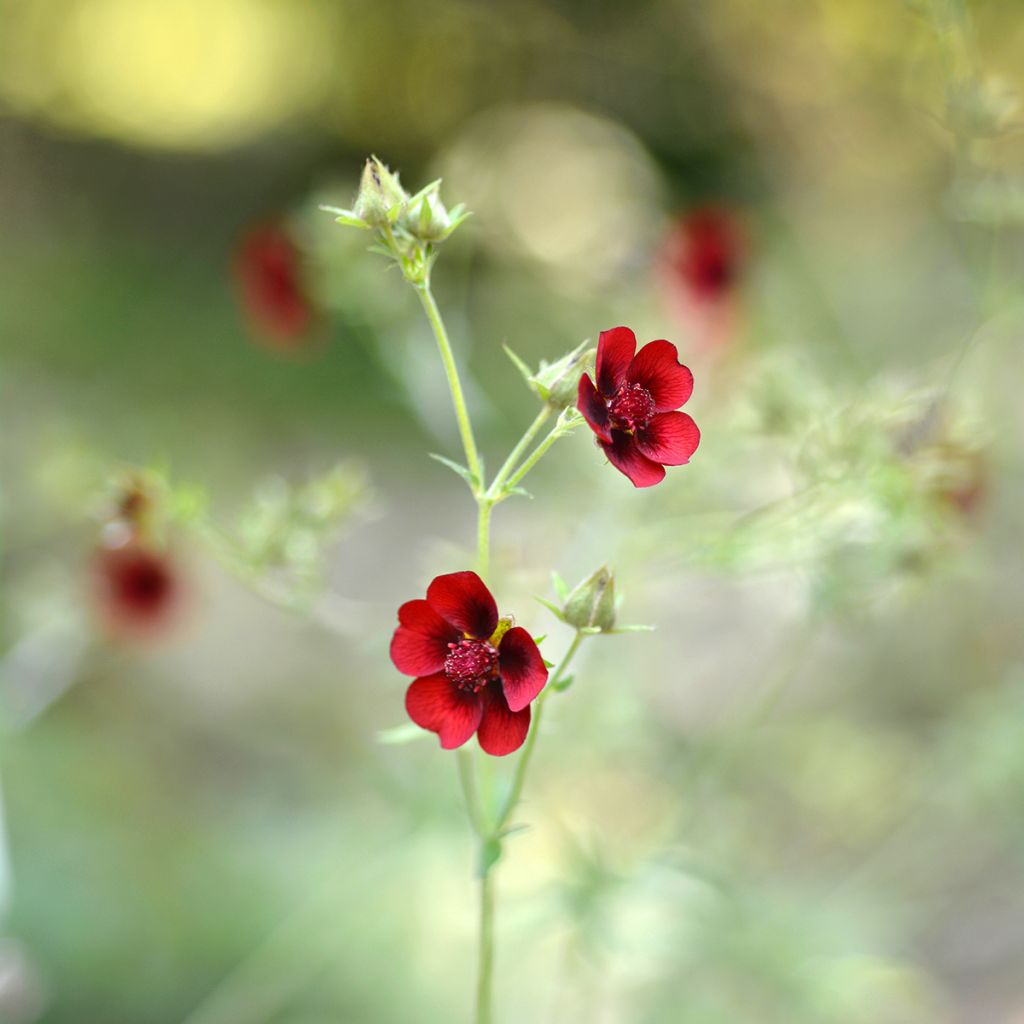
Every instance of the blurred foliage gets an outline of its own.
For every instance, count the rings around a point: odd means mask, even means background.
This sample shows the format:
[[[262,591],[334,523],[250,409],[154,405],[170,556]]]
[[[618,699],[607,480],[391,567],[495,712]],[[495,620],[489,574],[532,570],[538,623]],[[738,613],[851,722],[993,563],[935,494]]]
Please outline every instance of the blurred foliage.
[[[612,564],[630,618],[657,630],[587,641],[571,690],[553,701],[518,824],[501,861],[498,991],[501,1019],[701,1024],[1012,1024],[1024,1015],[1024,756],[1021,365],[1024,180],[1023,23],[1016,0],[796,0],[632,3],[198,0],[0,0],[0,408],[0,825],[0,1020],[124,1024],[464,1020],[468,1006],[474,920],[471,853],[450,760],[431,741],[404,745],[402,685],[386,656],[396,606],[436,573],[466,567],[473,525],[464,489],[425,452],[457,457],[457,437],[432,339],[398,273],[366,253],[367,233],[339,231],[317,205],[350,207],[368,153],[475,212],[445,246],[434,276],[492,470],[538,410],[502,349],[542,368],[615,323],[676,342],[694,371],[701,449],[652,493],[635,493],[581,434],[562,440],[528,481],[536,500],[508,500],[495,513],[494,591],[556,658],[572,634],[532,599],[547,596],[551,568],[574,581]],[[132,479],[152,493],[152,530],[187,580],[189,613],[157,643],[107,636],[91,602],[87,569]],[[231,269],[248,229],[283,223],[304,257],[290,286],[315,308],[315,329],[287,349],[258,336]],[[679,218],[710,205],[734,218],[744,249],[740,275],[711,303],[697,303],[664,257]],[[499,793],[509,766],[490,765]]]

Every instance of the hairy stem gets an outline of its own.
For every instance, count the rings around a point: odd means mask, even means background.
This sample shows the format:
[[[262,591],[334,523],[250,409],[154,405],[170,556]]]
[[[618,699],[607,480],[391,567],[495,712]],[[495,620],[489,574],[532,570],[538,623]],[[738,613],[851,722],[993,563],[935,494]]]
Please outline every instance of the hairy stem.
[[[428,279],[414,285],[434,334],[447,378],[468,468],[477,481],[476,492],[480,493],[483,488],[482,469],[471,422],[469,416],[458,371],[445,326],[430,287]]]
[[[503,485],[553,411],[551,406],[544,404],[537,416],[517,443],[500,469],[488,489],[488,494],[492,500],[497,499]]]
[[[511,488],[518,485],[547,452],[558,439],[571,431],[576,424],[566,424],[561,416],[557,423],[534,450],[508,479],[505,488]]]

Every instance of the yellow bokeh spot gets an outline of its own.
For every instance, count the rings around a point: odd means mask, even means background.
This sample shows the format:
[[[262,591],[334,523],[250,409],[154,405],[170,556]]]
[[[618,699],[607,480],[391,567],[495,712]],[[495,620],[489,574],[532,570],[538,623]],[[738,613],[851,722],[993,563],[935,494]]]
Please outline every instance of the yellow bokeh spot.
[[[83,0],[49,5],[53,21],[47,32],[50,59],[37,69],[39,81],[33,89],[20,80],[12,91],[37,102],[28,104],[62,123],[135,143],[160,147],[210,149],[245,141],[316,105],[325,95],[332,56],[330,35],[322,9],[303,3],[286,4],[269,0]],[[44,105],[37,101],[44,96],[56,97]]]

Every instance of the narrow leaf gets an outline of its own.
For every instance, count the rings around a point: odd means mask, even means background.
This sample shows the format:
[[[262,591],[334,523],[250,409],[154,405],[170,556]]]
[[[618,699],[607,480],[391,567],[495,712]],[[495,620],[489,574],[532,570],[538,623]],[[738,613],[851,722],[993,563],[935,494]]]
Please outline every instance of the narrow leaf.
[[[436,453],[428,453],[431,458],[447,467],[456,473],[466,481],[472,489],[475,487],[477,482],[475,477],[471,471],[466,467],[448,458]]]
[[[403,745],[430,734],[413,723],[409,722],[386,729],[377,731],[376,737],[378,742],[385,745]]]

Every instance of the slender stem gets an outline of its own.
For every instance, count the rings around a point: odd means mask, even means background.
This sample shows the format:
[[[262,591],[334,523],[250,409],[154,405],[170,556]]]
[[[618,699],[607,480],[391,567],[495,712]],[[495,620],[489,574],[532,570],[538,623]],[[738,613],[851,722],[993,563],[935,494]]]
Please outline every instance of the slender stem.
[[[477,551],[477,572],[485,581],[489,573],[490,525],[493,502],[485,497],[478,497],[478,506]]]
[[[476,1001],[475,1024],[492,1024],[492,983],[494,959],[494,880],[492,872],[486,871],[480,879],[479,952],[480,957]]]
[[[564,675],[581,644],[585,634],[577,632],[559,664],[553,672],[546,687],[534,704],[533,716],[529,732],[513,778],[512,786],[497,818],[494,831],[500,832],[517,806],[524,785],[527,772],[539,732],[545,702],[549,694],[555,690],[557,684],[561,682]]]
[[[473,753],[464,746],[457,750],[457,765],[459,778],[466,806],[467,814],[474,831],[479,835],[483,835],[484,827],[475,778],[475,766]]]
[[[574,428],[559,421],[554,427],[507,481],[506,488],[516,487],[530,471],[540,460],[557,440]]]
[[[433,331],[447,378],[468,468],[475,478],[479,489],[483,487],[482,471],[478,451],[457,368],[445,326],[429,285],[429,280],[424,280],[414,286]]]
[[[553,410],[550,405],[544,404],[537,416],[517,443],[498,472],[490,486],[488,493],[493,498],[497,497],[502,486],[526,451],[529,446],[551,414]]]

